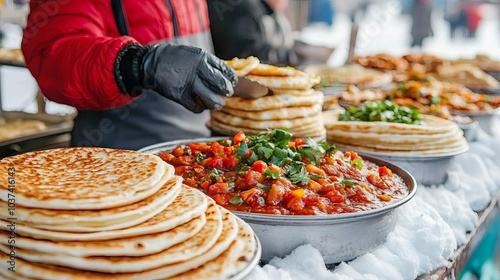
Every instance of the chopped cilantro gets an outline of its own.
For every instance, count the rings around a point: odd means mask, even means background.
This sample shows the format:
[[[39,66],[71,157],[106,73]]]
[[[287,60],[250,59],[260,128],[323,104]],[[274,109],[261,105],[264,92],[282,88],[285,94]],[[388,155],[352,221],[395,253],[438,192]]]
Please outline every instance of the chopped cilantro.
[[[235,196],[233,197],[229,200],[229,204],[230,203],[234,205],[241,205],[243,203],[243,199],[239,196]]]
[[[363,167],[363,160],[362,162],[361,158],[357,158],[353,160],[352,159],[351,164],[356,166],[357,169],[361,170]]]
[[[195,171],[191,171],[186,175],[189,177],[193,177],[195,175]]]
[[[192,150],[189,148],[187,148],[186,151],[189,156],[192,156]]]
[[[241,159],[241,158],[249,152],[248,146],[246,142],[241,142],[239,147],[233,150],[236,152],[236,156]]]
[[[418,111],[406,106],[400,106],[388,100],[383,100],[381,101],[372,101],[365,103],[359,108],[352,106],[347,109],[347,111],[339,116],[339,121],[367,121],[365,122],[376,121],[410,124],[415,124],[419,125],[423,124],[422,120]]]
[[[351,180],[345,179],[346,180],[342,180],[341,183],[341,184],[349,186],[358,185],[362,183],[360,182],[355,180]]]
[[[219,178],[219,174],[220,174],[218,169],[216,168],[214,168],[211,172],[210,170],[209,177],[213,180],[217,180],[218,176]]]
[[[304,164],[298,163],[294,164],[292,164],[287,166],[285,173],[292,183],[305,185],[305,184],[309,183],[309,179],[307,171],[305,168]]]
[[[257,183],[256,186],[264,190],[265,191],[270,191],[268,190],[272,187],[271,186],[262,184],[261,183]]]
[[[323,179],[324,177],[320,175],[314,174],[313,174],[309,177],[312,179]]]
[[[230,182],[229,184],[228,182],[229,189],[232,189],[236,187],[234,186],[236,186],[234,182]]]
[[[195,162],[198,162],[203,160],[207,158],[208,157],[204,154],[200,152],[196,157],[195,160]]]
[[[273,171],[269,169],[266,169],[264,172],[265,177],[269,179],[277,179],[281,176],[280,175],[278,171]]]

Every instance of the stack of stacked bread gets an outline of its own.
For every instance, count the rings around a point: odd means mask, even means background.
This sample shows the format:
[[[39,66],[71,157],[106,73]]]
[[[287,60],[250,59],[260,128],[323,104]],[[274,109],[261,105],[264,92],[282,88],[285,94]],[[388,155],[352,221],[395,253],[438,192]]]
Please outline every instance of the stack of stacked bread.
[[[224,135],[233,135],[241,131],[247,134],[256,134],[271,129],[284,128],[290,131],[296,137],[309,137],[323,140],[326,135],[321,114],[324,94],[311,88],[320,82],[319,76],[312,76],[291,67],[279,67],[260,63],[256,57],[249,57],[245,59],[236,58],[227,62],[235,71],[237,75],[258,83],[268,88],[270,92],[265,96],[255,99],[246,99],[242,97],[231,97],[226,100],[226,105],[219,111],[211,111],[211,130]]]
[[[409,124],[378,121],[366,122],[368,121],[339,121],[334,118],[338,117],[325,117],[329,119],[325,124],[327,131],[327,140],[329,143],[336,144],[339,148],[371,153],[377,153],[395,155],[414,155],[419,154],[434,155],[454,153],[466,150],[468,146],[467,142],[463,136],[463,132],[456,123],[438,117],[427,115],[421,115],[424,124]]]
[[[67,148],[28,153],[0,160],[1,182],[0,221],[2,225],[0,243],[0,279],[136,279],[224,279],[246,270],[257,262],[260,257],[257,242],[249,226],[199,191],[182,184],[182,178],[174,175],[174,168],[155,156],[137,152],[97,148]]]

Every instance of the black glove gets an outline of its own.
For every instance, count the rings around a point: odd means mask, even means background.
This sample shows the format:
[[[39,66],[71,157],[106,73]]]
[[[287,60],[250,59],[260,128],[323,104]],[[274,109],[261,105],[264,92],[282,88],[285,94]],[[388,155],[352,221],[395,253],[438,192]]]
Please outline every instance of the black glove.
[[[131,44],[124,47],[119,53],[115,62],[115,76],[121,91],[135,97],[148,88],[182,105],[192,112],[199,113],[206,109],[221,109],[225,102],[224,96],[231,96],[237,80],[236,74],[223,61],[199,48],[181,45],[157,44],[145,46],[140,46],[136,44]]]

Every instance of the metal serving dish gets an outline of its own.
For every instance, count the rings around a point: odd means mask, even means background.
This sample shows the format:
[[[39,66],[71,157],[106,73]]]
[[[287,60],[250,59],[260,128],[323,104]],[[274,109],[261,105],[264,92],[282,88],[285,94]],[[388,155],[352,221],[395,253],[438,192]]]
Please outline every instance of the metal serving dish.
[[[415,179],[419,184],[428,185],[436,185],[443,184],[447,179],[447,172],[454,160],[455,156],[465,153],[469,148],[468,145],[466,148],[452,153],[434,154],[417,154],[413,153],[403,154],[391,154],[359,150],[355,150],[363,157],[370,156],[375,156],[388,161],[408,171]],[[341,145],[338,145],[339,149],[343,149]]]
[[[260,214],[236,211],[231,211],[249,224],[257,235],[262,245],[262,261],[270,261],[274,256],[283,257],[289,254],[297,247],[306,244],[310,244],[320,251],[327,265],[350,260],[368,252],[384,242],[388,234],[393,231],[397,217],[397,208],[410,200],[416,193],[417,184],[412,175],[400,167],[394,164],[366,154],[363,158],[378,165],[386,166],[403,179],[409,190],[409,195],[396,203],[377,209],[353,213],[311,216],[307,215],[282,215]],[[146,147],[138,151],[155,154],[173,149],[179,145],[184,145],[196,142],[201,143],[228,138],[218,138],[200,138],[189,140],[182,140],[163,143]]]
[[[460,122],[456,121],[457,124],[459,128],[463,131],[465,139],[469,142],[473,142],[476,141],[479,126],[479,122],[472,118],[470,118],[471,122]]]
[[[452,111],[452,114],[457,115],[462,115],[470,117],[474,119],[479,123],[479,127],[486,132],[490,134],[494,133],[493,132],[495,119],[500,117],[500,108],[498,108],[490,112],[474,112],[456,111]]]

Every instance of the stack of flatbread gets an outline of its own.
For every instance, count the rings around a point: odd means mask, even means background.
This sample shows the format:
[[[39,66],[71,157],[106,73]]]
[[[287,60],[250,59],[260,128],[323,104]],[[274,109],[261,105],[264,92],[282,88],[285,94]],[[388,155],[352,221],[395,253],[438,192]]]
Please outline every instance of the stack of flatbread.
[[[260,258],[257,242],[251,229],[248,225],[199,191],[182,184],[182,178],[174,175],[174,168],[155,156],[137,152],[99,148],[67,148],[28,153],[0,160],[0,196],[0,235],[0,279],[225,279],[245,270]],[[8,182],[9,171],[12,177]]]
[[[249,57],[245,59],[236,58],[227,62],[235,71],[238,76],[247,78],[268,88],[270,93],[263,97],[255,99],[247,99],[240,97],[231,97],[226,100],[226,104],[221,111],[211,111],[211,128],[216,132],[226,135],[233,135],[240,131],[250,134],[256,134],[269,129],[285,128],[298,137],[310,137],[316,139],[324,139],[326,135],[321,112],[324,99],[324,94],[311,88],[320,81],[319,76],[312,76],[291,67],[279,67],[260,63],[256,57]]]
[[[384,122],[338,121],[338,116],[325,115],[325,126],[327,129],[327,141],[332,144],[336,144],[339,148],[360,151],[396,155],[433,154],[445,154],[454,153],[465,150],[468,146],[467,142],[463,136],[463,132],[454,122],[429,115],[421,115],[424,125],[419,125]]]

